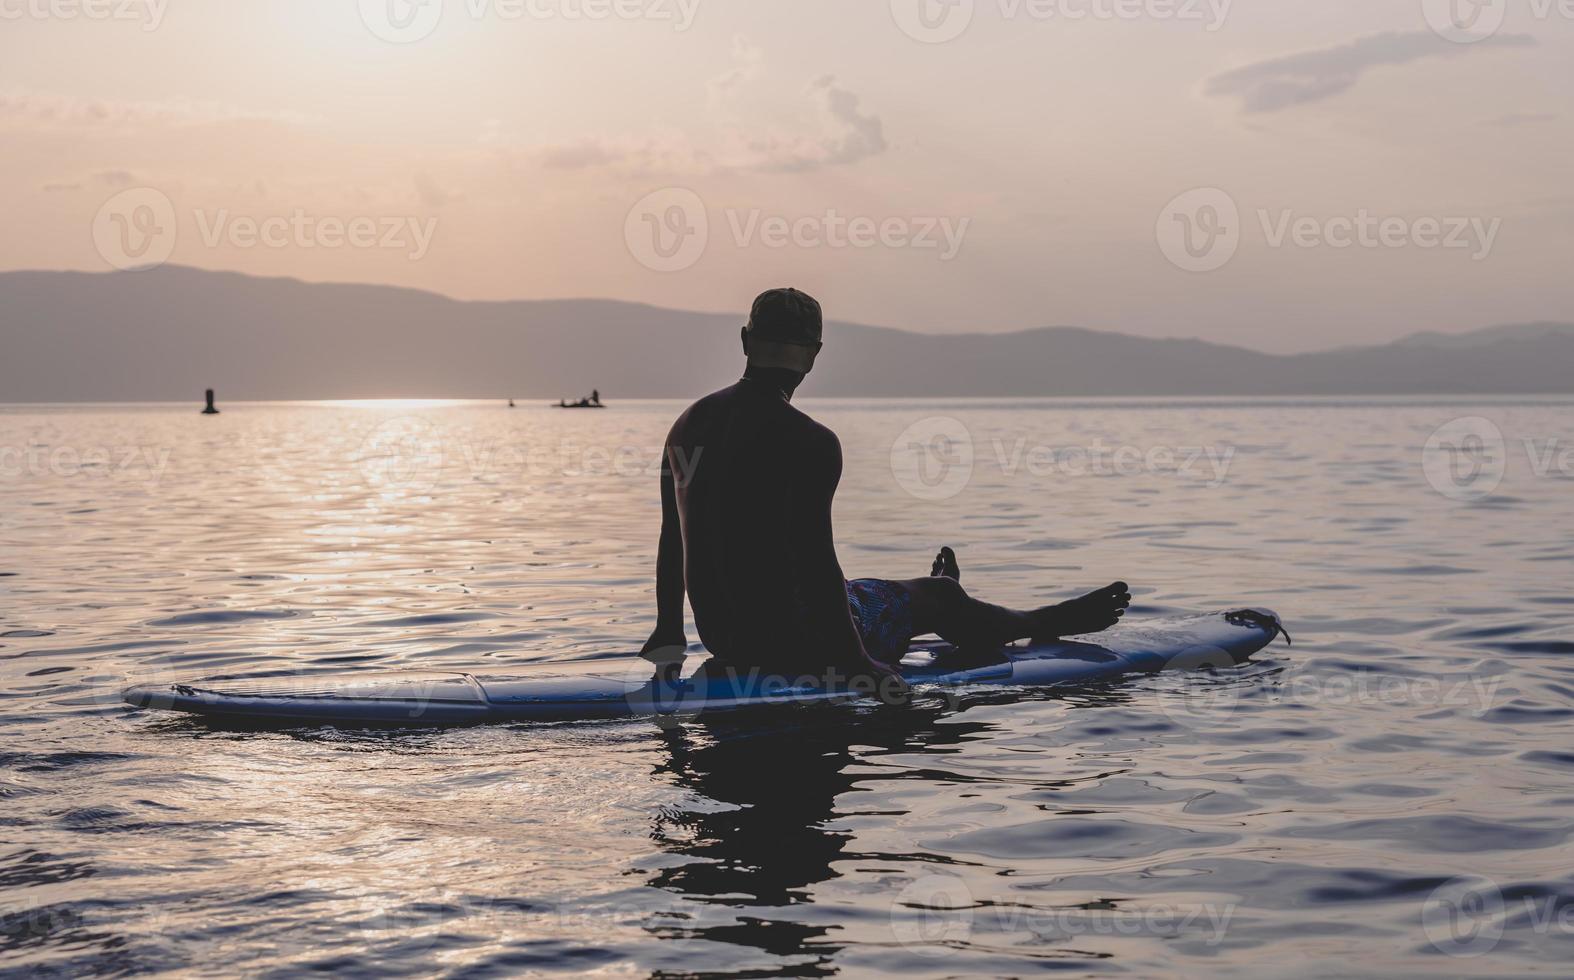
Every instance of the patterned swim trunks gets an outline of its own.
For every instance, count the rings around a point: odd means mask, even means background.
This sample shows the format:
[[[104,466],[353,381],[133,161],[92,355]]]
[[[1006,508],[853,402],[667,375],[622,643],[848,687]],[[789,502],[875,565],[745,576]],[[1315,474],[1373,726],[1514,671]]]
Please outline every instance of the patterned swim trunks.
[[[869,655],[882,662],[895,663],[907,652],[913,635],[912,597],[908,590],[895,582],[877,579],[858,579],[847,582],[847,592],[850,609],[860,632],[864,646]]]

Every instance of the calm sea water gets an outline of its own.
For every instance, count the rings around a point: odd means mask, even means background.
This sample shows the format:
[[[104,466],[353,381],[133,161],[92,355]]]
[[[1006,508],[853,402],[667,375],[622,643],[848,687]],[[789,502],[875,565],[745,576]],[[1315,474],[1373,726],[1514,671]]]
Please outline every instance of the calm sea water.
[[[704,718],[672,728],[637,722],[390,732],[228,730],[120,704],[127,681],[222,674],[425,667],[500,673],[531,662],[616,656],[638,646],[652,624],[657,447],[679,404],[650,402],[582,413],[489,404],[231,405],[213,419],[184,406],[0,407],[0,973],[110,976],[182,968],[212,975],[340,974],[995,975],[1057,970],[1080,975],[1566,974],[1574,949],[1574,593],[1573,402],[1332,402],[805,402],[842,435],[848,463],[836,511],[838,547],[849,576],[916,576],[941,543],[958,548],[966,586],[1000,603],[1037,604],[1124,577],[1134,586],[1134,617],[1255,604],[1278,609],[1296,640],[1216,675],[1160,675],[1071,691],[983,690],[899,708],[859,705]]]

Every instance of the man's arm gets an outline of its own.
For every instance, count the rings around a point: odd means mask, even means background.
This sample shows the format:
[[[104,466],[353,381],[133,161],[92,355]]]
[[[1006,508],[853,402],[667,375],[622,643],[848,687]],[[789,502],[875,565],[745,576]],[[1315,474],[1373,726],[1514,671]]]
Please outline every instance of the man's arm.
[[[658,551],[656,580],[657,608],[657,625],[640,654],[657,663],[682,659],[685,654],[687,642],[684,630],[684,556],[682,535],[677,506],[674,480],[667,453],[664,447],[661,464],[660,489],[662,508],[662,520]]]
[[[801,591],[812,634],[827,646],[828,661],[856,675],[895,676],[895,669],[871,658],[864,647],[848,602],[845,577],[835,552],[832,522],[832,504],[842,471],[842,449],[834,434],[826,430],[824,442],[811,450],[795,495],[793,533],[798,545],[802,582]]]

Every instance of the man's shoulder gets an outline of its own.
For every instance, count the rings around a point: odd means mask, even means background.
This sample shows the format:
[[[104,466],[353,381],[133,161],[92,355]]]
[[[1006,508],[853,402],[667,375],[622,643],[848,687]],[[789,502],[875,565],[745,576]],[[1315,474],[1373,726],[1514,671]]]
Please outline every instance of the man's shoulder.
[[[689,427],[693,420],[711,415],[723,408],[732,389],[728,387],[711,393],[693,402],[677,417],[669,431],[669,440]]]
[[[829,427],[815,420],[800,410],[793,408],[792,410],[796,417],[795,421],[802,439],[807,447],[814,450],[840,455],[841,445],[838,437]]]
[[[740,399],[737,384],[705,395],[693,403],[675,420],[669,434],[669,443],[686,432],[695,433],[705,430],[711,422],[736,410],[770,419],[769,424],[779,438],[784,438],[801,449],[840,456],[840,442],[832,430],[785,400]]]
[[[834,431],[786,400],[774,401],[768,403],[779,424],[779,431],[803,449],[840,455],[840,442]]]

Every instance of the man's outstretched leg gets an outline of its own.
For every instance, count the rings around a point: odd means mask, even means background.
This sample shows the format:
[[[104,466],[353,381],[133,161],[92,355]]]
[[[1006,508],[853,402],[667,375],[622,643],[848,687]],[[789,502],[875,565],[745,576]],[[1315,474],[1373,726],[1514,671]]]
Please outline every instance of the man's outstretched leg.
[[[1132,600],[1126,583],[1117,582],[1076,599],[1031,610],[1014,610],[972,598],[960,585],[960,571],[954,552],[945,547],[935,559],[932,576],[897,583],[910,593],[914,635],[935,633],[961,649],[977,652],[991,651],[1022,638],[1045,642],[1064,636],[1098,632],[1116,624]]]
[[[1131,598],[1127,585],[1120,581],[1076,599],[1031,610],[1017,610],[991,604],[969,596],[956,579],[945,577],[930,577],[899,582],[911,594],[914,635],[934,633],[963,650],[981,652],[995,649],[1018,640],[1051,641],[1060,637],[1099,632],[1116,624],[1129,606]]]

